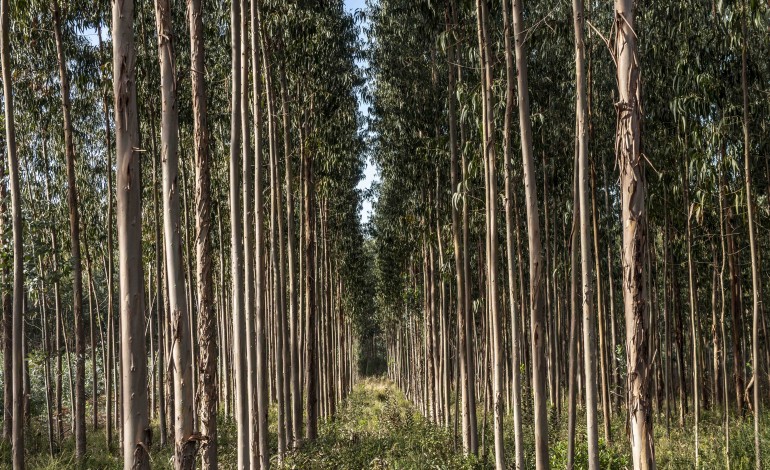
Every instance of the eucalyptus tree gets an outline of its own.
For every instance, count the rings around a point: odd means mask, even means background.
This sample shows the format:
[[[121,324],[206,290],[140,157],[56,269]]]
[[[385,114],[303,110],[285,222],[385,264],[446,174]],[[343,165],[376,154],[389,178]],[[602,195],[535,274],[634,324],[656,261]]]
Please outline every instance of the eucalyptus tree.
[[[61,91],[62,106],[68,191],[67,196],[69,212],[71,255],[73,291],[73,304],[76,366],[75,383],[75,440],[76,458],[81,459],[85,456],[86,448],[85,391],[85,336],[82,299],[83,293],[82,282],[82,271],[80,239],[80,222],[75,172],[75,150],[73,138],[73,127],[71,115],[70,86],[62,35],[62,14],[58,0],[52,0],[52,6]]]
[[[179,133],[176,86],[176,77],[171,4],[168,0],[157,0],[155,4],[159,60],[161,75],[162,116],[161,125],[161,157],[163,164],[163,195],[165,263],[167,271],[166,276],[170,310],[171,332],[173,340],[174,384],[174,414],[175,430],[174,465],[176,469],[191,469],[195,467],[196,442],[190,438],[194,428],[192,358],[189,330],[189,316],[183,269],[180,226],[179,171],[178,139]]]
[[[255,324],[256,346],[255,356],[256,362],[256,415],[252,415],[252,420],[257,419],[257,428],[267,429],[268,397],[267,336],[266,338],[267,320],[265,286],[266,288],[264,252],[263,248],[265,240],[264,231],[263,175],[264,169],[261,133],[262,129],[261,84],[260,70],[262,63],[260,57],[262,28],[261,23],[261,11],[257,0],[251,0],[250,6],[251,24],[251,43],[253,83],[253,103],[252,108],[254,123],[253,131],[255,142],[254,150],[255,168],[254,184],[255,192],[256,246],[257,246],[255,262],[256,266],[255,278],[256,288],[256,320]]]
[[[596,375],[596,350],[594,334],[595,328],[595,314],[593,300],[593,291],[591,257],[591,227],[589,219],[589,209],[588,194],[589,190],[588,173],[588,111],[587,107],[584,32],[584,6],[582,0],[573,0],[573,11],[575,46],[576,80],[576,118],[578,173],[579,186],[578,191],[580,230],[580,240],[582,283],[583,335],[583,349],[585,369],[586,405],[587,423],[586,427],[588,448],[589,468],[599,469],[599,459],[597,419],[597,396],[596,383],[593,379]]]
[[[207,88],[205,74],[205,51],[202,4],[201,0],[189,0],[187,7],[190,40],[192,105],[194,123],[195,185],[196,269],[198,312],[198,337],[200,342],[199,371],[199,397],[200,433],[205,437],[202,441],[200,449],[202,468],[207,469],[218,468],[218,448],[217,441],[218,417],[217,368],[220,349],[217,340],[217,322],[214,306],[212,266],[211,213],[212,200],[211,189],[211,157],[209,149],[209,126],[207,120]]]
[[[2,68],[6,140],[11,199],[13,243],[13,306],[11,335],[12,341],[12,381],[13,385],[12,422],[12,462],[15,469],[25,469],[23,407],[23,375],[22,336],[24,284],[23,247],[23,226],[19,177],[19,163],[17,154],[14,115],[13,86],[11,71],[10,52],[10,10],[8,0],[1,0],[0,5],[0,42],[0,63]],[[8,333],[7,329],[5,333],[7,339]]]
[[[647,232],[645,203],[646,195],[644,168],[641,155],[641,101],[639,61],[636,44],[637,40],[634,30],[634,6],[631,0],[615,0],[615,59],[617,63],[617,78],[619,98],[616,138],[616,150],[621,177],[623,244],[623,287],[626,324],[626,340],[628,379],[627,385],[630,437],[634,469],[655,469],[654,444],[652,430],[652,412],[649,399],[651,374],[648,362],[648,352],[651,340],[649,331],[648,308],[649,297],[644,265]]]
[[[744,8],[742,22],[741,69],[741,84],[743,103],[743,138],[744,178],[748,225],[751,266],[753,310],[752,342],[753,399],[755,466],[756,470],[761,470],[760,421],[760,380],[758,372],[759,368],[759,329],[760,303],[759,264],[755,234],[754,203],[752,199],[751,179],[750,134],[749,101],[747,77],[748,33],[748,2],[744,2]],[[697,451],[697,437],[696,439],[696,453]]]
[[[116,150],[117,218],[120,264],[119,268],[121,308],[121,361],[124,365],[122,378],[123,392],[123,457],[125,470],[150,468],[149,447],[146,348],[144,339],[144,288],[141,255],[141,221],[139,140],[136,92],[136,49],[134,43],[134,6],[131,0],[113,3],[112,14],[113,74]]]
[[[549,469],[548,450],[548,425],[546,413],[545,386],[545,311],[542,272],[543,268],[539,216],[537,206],[537,186],[535,182],[531,121],[529,105],[527,64],[525,38],[521,0],[514,0],[512,11],[516,58],[520,131],[525,188],[529,250],[530,286],[531,337],[535,435],[536,463],[538,469]]]
[[[243,353],[247,339],[245,335],[244,301],[243,242],[242,225],[240,183],[240,160],[239,156],[242,132],[240,99],[241,87],[241,53],[240,49],[241,33],[241,2],[233,1],[231,7],[231,74],[230,163],[230,186],[229,191],[231,240],[230,245],[231,256],[232,308],[232,348],[234,365],[233,369],[235,384],[235,417],[237,428],[237,460],[239,469],[249,468],[256,450],[253,446],[249,428],[249,408],[248,404],[246,358]]]
[[[495,136],[495,117],[492,101],[492,50],[490,44],[490,30],[487,1],[477,0],[478,33],[479,41],[479,55],[481,59],[483,127],[483,147],[485,151],[485,168],[486,206],[485,210],[487,239],[486,238],[487,292],[490,309],[489,316],[492,340],[494,430],[495,466],[499,469],[505,468],[505,460],[503,444],[503,350],[501,332],[501,320],[499,312],[498,279],[498,261],[499,253],[497,237],[497,197],[497,162]]]

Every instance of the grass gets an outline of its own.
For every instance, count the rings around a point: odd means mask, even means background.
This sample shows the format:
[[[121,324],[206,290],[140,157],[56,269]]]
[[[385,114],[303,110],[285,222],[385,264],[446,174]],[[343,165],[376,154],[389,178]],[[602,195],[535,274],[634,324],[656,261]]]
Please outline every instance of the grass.
[[[289,453],[280,466],[274,453],[277,446],[275,431],[276,416],[274,407],[270,414],[270,444],[273,451],[273,463],[277,468],[296,469],[484,469],[493,467],[491,415],[487,427],[483,426],[483,407],[479,408],[479,443],[485,442],[486,457],[465,457],[456,451],[452,432],[435,426],[422,417],[400,391],[383,379],[365,379],[357,384],[347,401],[339,408],[335,419],[321,423],[317,440]],[[88,432],[87,458],[79,466],[74,459],[74,446],[71,438],[65,439],[60,450],[53,457],[49,455],[44,417],[37,416],[27,428],[26,436],[27,469],[121,469],[123,464],[116,449],[109,451],[106,446],[103,429]],[[674,416],[668,436],[663,421],[655,415],[655,450],[658,469],[690,469],[694,467],[694,435],[691,417],[681,428]],[[703,469],[725,468],[725,440],[720,411],[705,411],[701,417],[700,434],[700,462]],[[730,469],[754,469],[753,422],[749,414],[745,420],[733,416],[730,425]],[[600,425],[600,461],[602,469],[630,469],[630,451],[625,432],[624,414],[612,419],[612,443],[605,442]],[[553,469],[565,468],[567,443],[566,407],[560,420],[551,412],[549,458]],[[234,423],[223,421],[220,425],[219,446],[220,469],[236,468],[236,435]],[[534,468],[534,438],[531,417],[531,403],[524,402],[522,425],[526,468]],[[587,468],[587,450],[585,439],[584,410],[579,409],[576,433],[576,468]],[[171,446],[160,447],[157,442],[157,423],[153,423],[155,440],[151,448],[152,468],[171,468]],[[511,416],[505,418],[505,448],[509,463],[513,458],[513,425]],[[770,462],[770,426],[762,426],[762,440],[763,462]],[[10,468],[10,446],[3,440],[0,444],[0,468]],[[764,413],[763,423],[770,421],[770,413]]]

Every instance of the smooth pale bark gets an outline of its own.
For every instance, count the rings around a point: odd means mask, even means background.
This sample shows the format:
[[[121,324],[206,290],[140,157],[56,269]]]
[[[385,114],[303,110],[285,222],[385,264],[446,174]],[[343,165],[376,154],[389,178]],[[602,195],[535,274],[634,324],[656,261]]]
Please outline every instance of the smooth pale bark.
[[[254,336],[256,303],[254,295],[262,295],[255,290],[255,264],[256,250],[261,250],[261,246],[255,247],[255,231],[252,201],[252,162],[251,137],[248,132],[249,126],[249,18],[246,8],[247,4],[245,0],[241,0],[240,73],[241,77],[240,90],[240,115],[242,130],[242,204],[244,279],[244,307],[245,347],[247,378],[247,390],[252,391],[257,387],[258,373]],[[249,432],[251,437],[250,464],[251,468],[263,468],[269,456],[268,452],[263,453],[263,431],[259,426],[259,419],[257,395],[253,393],[248,393]],[[257,80],[259,75],[255,74]]]
[[[521,335],[518,320],[520,306],[517,291],[517,282],[515,268],[514,228],[516,223],[513,211],[513,194],[514,188],[512,162],[513,152],[511,140],[511,131],[514,107],[514,91],[515,69],[511,36],[510,4],[507,0],[503,0],[504,43],[505,49],[506,77],[505,112],[504,116],[503,141],[505,188],[506,251],[507,261],[507,271],[511,332],[511,369],[512,408],[514,425],[515,469],[524,469],[524,454],[521,415],[520,340]]]
[[[162,108],[161,135],[161,147],[163,194],[163,221],[167,288],[171,317],[172,353],[174,368],[174,413],[175,441],[173,458],[175,470],[185,470],[194,468],[197,448],[196,441],[191,439],[195,423],[193,405],[192,353],[189,332],[189,319],[182,252],[179,182],[179,133],[176,88],[176,74],[174,63],[173,36],[170,0],[156,0],[155,4],[160,72]],[[163,306],[157,304],[158,315]]]
[[[752,336],[752,364],[754,431],[755,469],[761,470],[760,423],[760,395],[759,358],[759,339],[758,335],[760,310],[760,295],[759,262],[755,235],[754,218],[754,211],[751,187],[750,133],[749,124],[749,105],[747,75],[748,33],[747,17],[748,13],[744,11],[742,23],[742,59],[741,80],[743,104],[743,134],[744,176],[751,261],[753,313]],[[744,2],[744,8],[748,8],[748,2]]]
[[[237,429],[237,465],[239,470],[248,469],[250,464],[250,456],[254,454],[255,439],[250,439],[249,424],[249,414],[245,350],[244,294],[243,241],[240,172],[241,114],[240,106],[241,80],[240,70],[241,66],[240,38],[241,34],[241,1],[234,0],[231,4],[231,57],[232,61],[231,90],[230,174],[230,185],[229,192],[231,235],[230,244],[231,248],[232,316],[232,338],[230,343],[232,348],[233,374],[235,382],[235,417]]]
[[[250,8],[251,20],[251,42],[253,82],[253,102],[255,150],[255,206],[256,228],[256,248],[255,253],[256,271],[255,275],[257,308],[256,323],[256,351],[257,373],[256,395],[257,403],[258,425],[267,430],[268,400],[268,386],[269,376],[266,330],[267,330],[267,310],[265,290],[268,284],[265,278],[265,264],[264,247],[265,241],[264,226],[263,177],[262,144],[261,135],[262,121],[260,75],[259,71],[262,63],[259,53],[261,49],[260,36],[261,32],[260,17],[258,6],[258,0],[251,0]]]
[[[583,343],[586,401],[588,463],[591,470],[599,470],[598,426],[597,420],[596,341],[595,337],[596,319],[593,300],[592,243],[589,198],[590,185],[588,179],[588,115],[587,110],[584,29],[584,6],[582,0],[572,0],[575,49],[576,79],[576,119],[579,192],[578,190],[582,287]],[[608,404],[608,397],[604,396],[604,404]]]
[[[75,380],[75,456],[79,460],[84,458],[86,450],[85,386],[85,339],[82,298],[82,268],[80,248],[80,227],[78,201],[75,172],[75,151],[74,146],[71,113],[70,88],[63,42],[61,25],[62,21],[59,0],[52,0],[52,6],[54,22],[54,31],[61,88],[66,167],[68,184],[67,199],[69,211],[73,295],[73,303],[76,365]]]
[[[534,406],[536,468],[540,470],[549,468],[548,449],[548,433],[546,385],[545,324],[545,303],[543,279],[543,261],[540,234],[537,188],[533,152],[533,146],[528,89],[527,56],[525,41],[526,33],[522,13],[522,0],[514,0],[512,8],[516,57],[520,131],[522,149],[530,262],[530,298],[532,369],[532,383]]]
[[[469,380],[470,358],[467,352],[469,348],[469,335],[468,314],[465,297],[466,290],[465,286],[466,282],[463,257],[464,255],[463,240],[459,206],[464,193],[460,188],[461,180],[460,170],[458,166],[458,119],[456,107],[456,85],[455,50],[452,40],[447,48],[448,76],[448,109],[449,131],[450,165],[450,178],[452,189],[452,231],[455,265],[455,272],[457,295],[457,353],[459,365],[459,381],[457,385],[461,397],[462,431],[463,449],[466,454],[475,453],[476,449],[471,446],[475,439],[471,437],[471,416],[475,421],[475,413],[471,413],[469,404],[473,397],[472,389],[473,385]],[[454,26],[454,10],[456,6],[453,0],[451,6],[453,11],[447,14],[452,17],[452,25]]]
[[[492,347],[490,352],[493,371],[492,400],[493,405],[495,464],[496,469],[505,469],[503,425],[503,351],[499,309],[498,286],[498,267],[499,255],[497,231],[497,191],[497,170],[496,166],[495,121],[492,96],[493,79],[492,75],[490,38],[487,5],[486,0],[477,0],[479,51],[481,57],[483,102],[482,101],[483,118],[484,156],[485,160],[487,240],[486,238],[487,292],[489,306],[490,332]]]
[[[23,365],[22,336],[24,284],[22,216],[21,207],[21,196],[19,184],[19,166],[17,153],[10,57],[9,30],[10,14],[8,0],[1,0],[0,5],[0,62],[2,66],[3,95],[5,107],[6,153],[7,153],[11,196],[13,243],[13,276],[12,349],[12,398],[12,461],[14,469],[21,470],[25,469],[24,446],[23,398]]]
[[[193,141],[195,164],[195,222],[196,270],[198,313],[198,338],[200,343],[198,389],[199,397],[198,410],[200,422],[200,431],[202,438],[200,451],[202,468],[205,470],[218,468],[217,439],[217,412],[219,400],[217,390],[217,366],[219,353],[217,319],[214,307],[212,268],[211,205],[211,162],[209,150],[209,133],[207,119],[207,96],[204,65],[205,54],[204,43],[203,18],[201,0],[188,0],[187,9],[190,39],[192,104],[193,118]]]
[[[650,381],[651,373],[648,361],[650,344],[648,301],[645,267],[645,253],[647,249],[646,190],[644,170],[641,157],[641,131],[640,74],[634,27],[634,0],[615,0],[615,39],[619,101],[616,105],[618,112],[616,135],[616,151],[620,172],[621,206],[621,222],[623,230],[622,264],[623,268],[623,292],[625,316],[627,361],[627,398],[629,418],[629,433],[634,470],[655,469],[655,463],[650,394]]]
[[[294,225],[293,179],[292,174],[291,141],[290,128],[288,112],[288,98],[285,67],[281,65],[280,76],[280,84],[285,166],[287,238],[289,314],[290,388],[291,403],[290,407],[291,411],[292,445],[296,447],[301,436],[302,422],[302,399],[299,369],[299,356],[298,333],[300,327],[298,316],[295,259],[295,253],[296,239]],[[341,333],[340,338],[345,338]]]
[[[148,377],[146,361],[143,271],[141,261],[141,197],[139,131],[136,92],[136,53],[133,28],[134,18],[134,6],[132,0],[113,2],[112,19],[114,105],[116,137],[116,158],[117,216],[119,251],[121,344],[123,420],[123,457],[125,470],[149,469],[149,428],[147,390]]]
[[[276,141],[276,125],[271,63],[270,58],[271,53],[264,32],[261,32],[260,37],[267,109],[270,180],[270,258],[272,287],[271,292],[271,301],[274,307],[275,327],[276,331],[274,355],[275,363],[275,378],[277,409],[277,437],[279,462],[283,459],[286,450],[285,407],[284,344],[285,317],[284,313],[283,244],[282,228],[281,185],[279,177],[279,166]],[[267,436],[265,436],[265,454],[267,454]],[[269,465],[267,458],[263,465]],[[260,429],[260,438],[263,430]]]

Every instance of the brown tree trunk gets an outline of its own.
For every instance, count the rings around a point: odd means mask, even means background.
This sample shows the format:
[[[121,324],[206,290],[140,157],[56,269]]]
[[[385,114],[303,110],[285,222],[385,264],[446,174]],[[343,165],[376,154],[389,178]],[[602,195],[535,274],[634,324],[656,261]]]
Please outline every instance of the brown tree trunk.
[[[307,347],[305,362],[305,377],[307,392],[307,400],[306,407],[307,421],[305,430],[307,439],[316,440],[318,431],[318,384],[316,332],[317,328],[316,309],[315,270],[315,189],[312,152],[306,149],[303,158],[304,186],[303,190],[304,208],[305,288],[305,335]]]
[[[196,282],[198,309],[198,337],[200,344],[198,388],[199,396],[198,408],[200,421],[200,431],[202,438],[200,451],[202,468],[205,470],[218,468],[217,439],[217,414],[219,399],[217,391],[217,365],[219,355],[217,321],[214,305],[212,267],[211,212],[211,164],[209,150],[209,133],[207,119],[207,94],[204,67],[205,56],[202,6],[200,0],[189,0],[187,9],[190,38],[192,105],[194,125],[193,132],[193,141],[195,165]]]

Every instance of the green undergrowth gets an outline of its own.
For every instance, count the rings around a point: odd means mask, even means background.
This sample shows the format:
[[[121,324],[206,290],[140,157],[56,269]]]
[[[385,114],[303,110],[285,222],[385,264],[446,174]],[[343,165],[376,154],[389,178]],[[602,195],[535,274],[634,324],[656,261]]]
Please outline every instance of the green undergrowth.
[[[284,468],[313,469],[417,469],[474,468],[472,462],[454,451],[453,437],[450,433],[433,425],[421,416],[400,392],[393,385],[381,380],[369,379],[359,383],[333,421],[326,422],[321,427],[318,441],[304,445],[302,449],[288,456],[284,464]]]
[[[277,447],[275,406],[270,409],[270,441],[274,467],[288,469],[489,469],[494,465],[492,419],[488,412],[485,427],[483,405],[478,409],[480,457],[464,457],[456,449],[453,433],[429,423],[393,384],[381,379],[365,379],[357,384],[348,399],[340,406],[334,419],[320,423],[318,439],[290,452],[282,463],[278,464],[275,452]],[[74,458],[74,445],[69,429],[65,429],[66,438],[54,456],[49,456],[46,421],[37,415],[26,428],[26,460],[28,469],[86,469],[103,470],[123,468],[116,439],[112,451],[107,449],[103,428],[93,432],[89,427],[86,459],[79,466]],[[663,416],[654,416],[656,462],[659,469],[694,469],[694,425],[690,415],[680,427],[675,409],[668,434]],[[700,467],[704,469],[726,469],[725,440],[721,411],[702,412],[700,427]],[[630,452],[625,426],[625,416],[621,413],[611,421],[611,442],[605,442],[601,414],[599,417],[600,469],[630,469]],[[730,468],[734,470],[754,469],[754,446],[753,421],[749,413],[744,419],[733,416],[730,423]],[[566,406],[560,420],[551,409],[549,424],[549,460],[553,469],[565,469],[567,450]],[[219,424],[219,468],[227,469],[236,468],[236,430],[233,422],[226,421]],[[522,422],[525,468],[534,468],[535,460],[531,400],[524,400]],[[588,466],[584,409],[579,407],[576,431],[575,468],[582,469]],[[152,469],[171,469],[171,445],[159,446],[157,423],[153,423]],[[509,415],[504,420],[506,457],[509,468],[513,468],[513,418]],[[770,426],[762,425],[761,446],[764,462],[770,462]],[[11,468],[11,452],[7,442],[0,440],[0,469]],[[770,424],[770,413],[764,412],[762,422]]]

